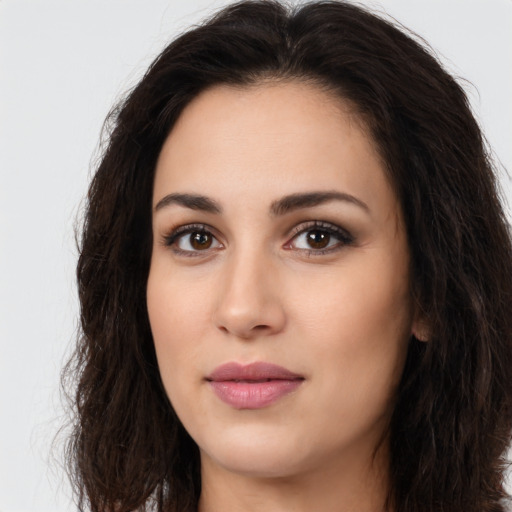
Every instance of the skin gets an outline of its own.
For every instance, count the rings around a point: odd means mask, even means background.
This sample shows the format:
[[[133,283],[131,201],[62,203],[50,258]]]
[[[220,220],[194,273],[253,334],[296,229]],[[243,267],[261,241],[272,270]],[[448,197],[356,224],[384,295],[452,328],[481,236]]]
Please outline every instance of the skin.
[[[218,86],[202,93],[187,106],[164,144],[158,161],[154,186],[153,215],[154,243],[147,290],[148,309],[162,380],[174,409],[200,450],[202,478],[201,511],[381,511],[389,489],[387,468],[389,459],[386,432],[410,337],[417,325],[410,292],[409,254],[400,205],[385,175],[383,163],[358,118],[345,103],[311,85],[295,82],[277,82],[242,88]],[[244,364],[259,361],[275,363],[304,377],[297,390],[258,410],[237,409],[219,400],[205,378],[219,365],[233,361]],[[278,212],[271,210],[285,196],[313,192],[334,192],[351,196]],[[163,199],[170,194],[194,194],[211,198],[222,212],[206,211]],[[194,224],[195,235],[188,232],[169,238],[177,228]],[[329,241],[322,252],[307,239]],[[332,226],[339,226],[345,234],[328,233]],[[200,245],[193,246],[191,236],[199,237]],[[315,221],[325,222],[320,228],[310,225]]]

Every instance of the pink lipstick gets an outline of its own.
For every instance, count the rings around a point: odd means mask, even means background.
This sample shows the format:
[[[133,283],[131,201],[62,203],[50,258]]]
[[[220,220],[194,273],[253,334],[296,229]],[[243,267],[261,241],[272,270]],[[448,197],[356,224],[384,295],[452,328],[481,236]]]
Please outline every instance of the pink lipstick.
[[[303,381],[303,377],[284,368],[270,363],[258,362],[246,365],[231,362],[222,365],[217,368],[206,378],[216,395],[224,402],[237,409],[258,409],[268,406],[298,388]]]

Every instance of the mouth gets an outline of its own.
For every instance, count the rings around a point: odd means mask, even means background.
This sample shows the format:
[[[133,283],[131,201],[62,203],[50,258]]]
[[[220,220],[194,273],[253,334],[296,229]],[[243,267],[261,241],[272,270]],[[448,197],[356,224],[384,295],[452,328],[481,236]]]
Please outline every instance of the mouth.
[[[297,389],[305,381],[304,377],[280,366],[269,363],[259,362],[245,365],[232,362],[219,366],[205,379],[219,399],[236,409],[260,409],[270,405]]]

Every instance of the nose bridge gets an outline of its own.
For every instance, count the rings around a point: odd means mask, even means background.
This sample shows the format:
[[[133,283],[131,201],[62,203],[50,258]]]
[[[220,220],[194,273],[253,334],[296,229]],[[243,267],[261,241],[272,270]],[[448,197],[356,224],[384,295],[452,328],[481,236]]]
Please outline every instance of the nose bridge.
[[[249,246],[233,250],[227,257],[220,287],[215,313],[215,324],[222,330],[233,334],[238,337],[249,338],[257,335],[276,333],[284,327],[285,319],[283,305],[280,299],[278,288],[279,278],[277,268],[268,252]]]

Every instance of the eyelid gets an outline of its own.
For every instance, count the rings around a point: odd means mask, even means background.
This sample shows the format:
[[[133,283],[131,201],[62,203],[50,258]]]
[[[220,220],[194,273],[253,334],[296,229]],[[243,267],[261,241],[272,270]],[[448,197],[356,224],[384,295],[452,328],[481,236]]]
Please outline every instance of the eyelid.
[[[290,237],[284,246],[285,249],[298,251],[305,253],[309,256],[317,256],[338,251],[347,246],[352,244],[355,240],[354,236],[345,229],[331,222],[319,220],[314,220],[301,223],[293,228],[290,234]],[[329,247],[322,249],[300,249],[292,247],[292,243],[301,235],[315,229],[319,231],[324,231],[336,237],[339,241],[335,246]]]
[[[192,223],[188,224],[180,225],[169,230],[162,237],[162,245],[171,249],[176,254],[181,256],[192,257],[205,256],[213,251],[223,248],[223,245],[218,236],[215,229],[210,225],[202,223]],[[206,233],[213,237],[219,244],[218,246],[200,251],[202,250],[184,250],[175,245],[178,240],[182,237],[193,232],[197,232]]]
[[[329,221],[317,220],[313,220],[300,223],[293,228],[288,236],[288,241],[284,244],[283,248],[287,250],[293,250],[309,256],[319,256],[324,254],[336,252],[353,243],[355,239],[347,230]],[[206,256],[216,250],[224,248],[216,229],[207,224],[201,223],[192,223],[178,226],[170,229],[162,237],[162,245],[169,248],[177,255],[191,257],[197,257]],[[309,249],[299,248],[293,247],[293,242],[301,235],[314,230],[323,231],[338,239],[338,243],[333,246],[320,249],[313,248]],[[201,232],[206,233],[213,237],[220,245],[202,250],[188,250],[180,249],[175,243],[183,236],[194,232]]]

